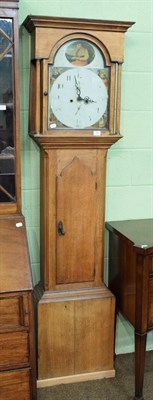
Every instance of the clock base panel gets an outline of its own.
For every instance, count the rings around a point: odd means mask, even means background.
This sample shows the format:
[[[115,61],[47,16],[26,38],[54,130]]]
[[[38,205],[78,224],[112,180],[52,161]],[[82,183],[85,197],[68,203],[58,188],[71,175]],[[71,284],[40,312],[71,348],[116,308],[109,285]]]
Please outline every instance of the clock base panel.
[[[114,376],[114,326],[115,304],[115,299],[111,292],[104,286],[98,288],[74,290],[70,292],[45,292],[38,304],[38,385],[52,385],[62,383],[63,379],[65,383],[97,379],[104,377]]]

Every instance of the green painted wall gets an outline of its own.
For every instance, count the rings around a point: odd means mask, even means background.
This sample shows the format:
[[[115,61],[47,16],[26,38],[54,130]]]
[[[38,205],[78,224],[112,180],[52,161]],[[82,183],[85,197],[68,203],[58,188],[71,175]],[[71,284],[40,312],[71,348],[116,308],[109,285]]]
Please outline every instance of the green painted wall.
[[[39,150],[28,136],[29,83],[30,49],[30,40],[29,35],[21,25],[28,14],[84,18],[112,19],[117,20],[135,21],[135,25],[125,34],[125,62],[123,67],[122,86],[121,131],[123,138],[109,150],[107,160],[106,216],[106,220],[121,220],[153,217],[153,104],[152,100],[153,86],[153,33],[152,29],[153,13],[153,0],[24,0],[20,0],[19,22],[20,26],[20,65],[21,77],[20,81],[21,93],[21,150],[22,172],[22,209],[26,219],[29,248],[34,284],[39,280],[39,252],[40,248],[39,239]],[[120,315],[117,324],[116,348],[117,353],[133,351],[134,345],[133,329]],[[106,236],[105,276],[107,282],[107,255],[108,245]],[[148,348],[153,348],[153,335],[151,332],[148,336]]]

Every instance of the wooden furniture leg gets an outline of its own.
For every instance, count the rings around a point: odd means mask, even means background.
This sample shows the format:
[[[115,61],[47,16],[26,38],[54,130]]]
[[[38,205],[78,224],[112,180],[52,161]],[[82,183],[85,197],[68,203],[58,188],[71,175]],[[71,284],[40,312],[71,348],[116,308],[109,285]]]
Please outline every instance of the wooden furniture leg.
[[[146,343],[147,333],[143,334],[139,334],[135,332],[135,393],[134,400],[143,400],[143,385],[144,375],[145,361]]]

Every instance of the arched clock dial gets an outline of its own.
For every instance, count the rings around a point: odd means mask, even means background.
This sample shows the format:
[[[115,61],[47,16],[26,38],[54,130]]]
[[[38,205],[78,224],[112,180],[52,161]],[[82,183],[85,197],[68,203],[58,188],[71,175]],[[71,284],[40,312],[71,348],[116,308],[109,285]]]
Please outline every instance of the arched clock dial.
[[[70,68],[70,66],[79,64],[84,67],[96,68],[103,69],[105,66],[103,54],[97,46],[88,40],[82,39],[77,39],[73,40],[70,40],[62,45],[58,50],[55,56],[54,61],[54,66],[57,67],[61,67],[61,65],[66,68]]]
[[[90,127],[102,118],[105,112],[106,112],[108,99],[107,89],[103,81],[98,74],[88,69],[76,68],[72,68],[65,71],[55,79],[54,83],[50,89],[49,96],[49,105],[50,109],[49,113],[52,112],[55,116],[61,123],[67,127],[75,129],[82,129]],[[49,128],[51,127],[51,123],[49,121]]]

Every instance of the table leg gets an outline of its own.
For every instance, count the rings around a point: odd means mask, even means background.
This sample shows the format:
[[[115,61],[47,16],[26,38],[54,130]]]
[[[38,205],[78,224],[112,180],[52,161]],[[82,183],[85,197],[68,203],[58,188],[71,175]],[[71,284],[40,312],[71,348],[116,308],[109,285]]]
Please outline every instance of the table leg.
[[[144,377],[145,361],[146,343],[147,333],[143,334],[144,335],[135,333],[135,393],[134,400],[143,400],[143,385]]]

